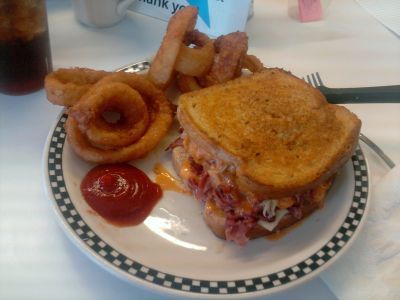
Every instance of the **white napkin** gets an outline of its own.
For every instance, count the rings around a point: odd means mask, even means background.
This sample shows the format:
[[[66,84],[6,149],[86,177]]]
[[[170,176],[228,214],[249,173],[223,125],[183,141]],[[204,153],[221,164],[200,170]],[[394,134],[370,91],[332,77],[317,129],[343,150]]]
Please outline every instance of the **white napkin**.
[[[400,299],[400,165],[398,165],[382,178],[372,189],[372,194],[370,198],[370,210],[366,222],[363,229],[348,251],[330,268],[321,275],[322,278],[336,296],[340,299]]]
[[[372,15],[380,22],[389,29],[395,33],[400,36],[400,0],[357,0],[358,3]]]

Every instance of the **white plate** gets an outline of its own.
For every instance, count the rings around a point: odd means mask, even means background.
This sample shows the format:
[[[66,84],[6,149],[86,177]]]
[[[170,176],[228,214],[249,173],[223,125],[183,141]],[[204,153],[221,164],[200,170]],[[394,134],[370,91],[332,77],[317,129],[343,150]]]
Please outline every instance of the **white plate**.
[[[45,183],[49,198],[54,203],[56,212],[69,236],[92,259],[111,272],[133,283],[178,296],[191,296],[207,298],[240,297],[260,296],[280,291],[298,284],[315,276],[332,264],[349,246],[361,228],[367,213],[369,189],[369,176],[366,160],[360,148],[337,176],[327,197],[325,207],[309,217],[299,226],[277,241],[271,241],[261,238],[250,242],[244,247],[220,240],[208,229],[202,219],[200,205],[193,197],[173,192],[165,191],[163,197],[142,225],[131,227],[116,227],[108,223],[94,212],[82,198],[79,187],[81,180],[94,165],[85,162],[75,155],[67,141],[64,126],[67,116],[62,112],[49,135],[44,154]],[[155,150],[144,159],[132,163],[154,179],[153,166],[157,163],[161,163],[174,174],[171,166],[169,153],[163,150],[177,135],[177,125]]]

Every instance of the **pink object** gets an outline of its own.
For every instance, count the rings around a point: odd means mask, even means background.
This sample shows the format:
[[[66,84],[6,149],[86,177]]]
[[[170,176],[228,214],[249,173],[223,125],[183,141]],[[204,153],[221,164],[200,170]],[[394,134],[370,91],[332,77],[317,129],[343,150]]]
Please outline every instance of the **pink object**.
[[[323,15],[323,11],[322,7],[321,2],[320,0],[298,0],[299,12],[299,18],[301,22],[305,22],[316,21],[322,19]]]

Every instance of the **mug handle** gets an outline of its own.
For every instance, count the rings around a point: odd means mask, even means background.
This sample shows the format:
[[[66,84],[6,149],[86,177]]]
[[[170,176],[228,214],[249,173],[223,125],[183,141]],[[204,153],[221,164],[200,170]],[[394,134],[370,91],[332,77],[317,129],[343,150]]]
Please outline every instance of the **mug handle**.
[[[126,14],[125,13],[127,9],[135,0],[123,0],[119,2],[117,6],[117,13],[120,15]]]

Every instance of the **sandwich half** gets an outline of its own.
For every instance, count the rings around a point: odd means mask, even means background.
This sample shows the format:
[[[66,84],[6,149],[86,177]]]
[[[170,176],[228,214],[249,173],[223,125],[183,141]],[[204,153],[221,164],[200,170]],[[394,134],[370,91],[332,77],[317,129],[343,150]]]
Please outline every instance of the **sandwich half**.
[[[239,78],[223,84],[180,95],[177,116],[183,130],[177,141],[171,145],[174,168],[185,184],[202,203],[204,219],[212,231],[220,238],[233,241],[244,246],[248,240],[280,231],[301,220],[322,206],[335,174],[350,158],[357,144],[361,123],[358,117],[342,106],[329,104],[320,92],[300,79],[280,69],[271,68],[255,74]]]

